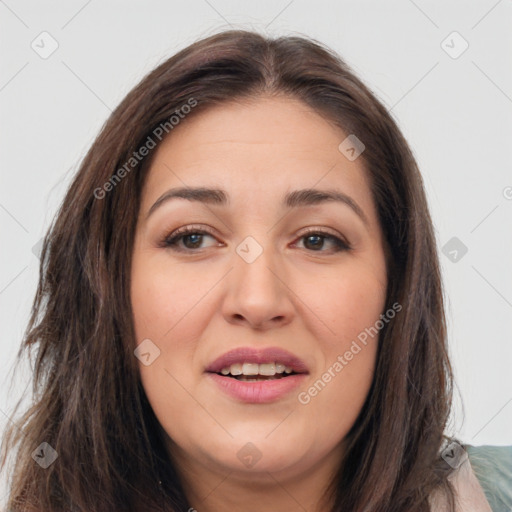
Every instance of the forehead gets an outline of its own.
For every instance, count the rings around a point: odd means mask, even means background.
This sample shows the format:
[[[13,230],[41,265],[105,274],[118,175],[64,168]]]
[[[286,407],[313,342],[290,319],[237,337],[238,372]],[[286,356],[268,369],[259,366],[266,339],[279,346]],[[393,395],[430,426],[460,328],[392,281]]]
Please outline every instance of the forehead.
[[[160,143],[152,163],[143,196],[143,205],[156,198],[167,188],[178,186],[210,186],[225,189],[247,207],[247,202],[254,198],[279,201],[285,193],[297,188],[337,188],[353,197],[364,209],[373,210],[367,177],[362,158],[350,161],[337,148],[347,136],[341,129],[299,100],[287,97],[274,97],[258,97],[247,100],[220,104],[186,118]]]
[[[305,154],[313,152],[318,156],[323,152],[327,158],[345,137],[342,131],[303,102],[286,96],[270,97],[261,96],[233,102],[225,103],[208,108],[185,119],[160,146],[159,153],[180,149],[186,151],[193,151],[195,157],[200,157],[202,153],[210,153],[223,150],[226,145],[233,147],[237,145],[246,152],[261,152],[263,147],[269,151],[271,146],[279,146],[278,151],[288,153]]]

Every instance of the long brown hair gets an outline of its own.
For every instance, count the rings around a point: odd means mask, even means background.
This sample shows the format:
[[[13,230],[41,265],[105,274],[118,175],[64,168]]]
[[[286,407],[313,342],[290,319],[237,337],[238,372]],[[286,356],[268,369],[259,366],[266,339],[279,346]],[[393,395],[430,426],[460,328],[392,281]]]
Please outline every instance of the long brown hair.
[[[338,474],[329,482],[335,511],[380,512],[430,511],[428,498],[435,491],[444,491],[453,508],[453,489],[447,478],[450,468],[440,457],[452,397],[452,373],[447,353],[441,280],[434,234],[422,182],[415,160],[392,116],[338,56],[314,40],[296,36],[271,39],[250,31],[232,30],[204,38],[176,54],[148,74],[115,109],[83,161],[44,240],[37,293],[19,357],[26,351],[34,356],[34,404],[9,431],[4,441],[4,454],[17,447],[8,507],[13,510],[76,511],[188,510],[178,471],[165,452],[161,429],[142,388],[133,351],[136,344],[130,300],[130,272],[135,228],[142,187],[154,152],[134,162],[133,155],[165,126],[165,136],[178,128],[170,119],[180,114],[180,122],[213,105],[260,95],[284,94],[299,99],[349,134],[354,134],[366,145],[362,157],[389,252],[387,308],[397,301],[404,309],[381,331],[373,383],[361,413],[346,438],[347,449]],[[58,453],[58,459],[45,470],[33,461],[32,452],[45,441]]]

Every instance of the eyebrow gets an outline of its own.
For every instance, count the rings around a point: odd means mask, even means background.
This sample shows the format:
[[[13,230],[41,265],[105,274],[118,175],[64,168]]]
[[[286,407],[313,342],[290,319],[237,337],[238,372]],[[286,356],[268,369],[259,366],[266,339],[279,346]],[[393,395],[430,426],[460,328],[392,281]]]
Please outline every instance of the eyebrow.
[[[345,193],[332,189],[323,190],[308,188],[294,191],[286,194],[282,203],[288,208],[295,208],[321,204],[328,202],[338,202],[346,205],[352,209],[363,221],[368,227],[369,223],[364,212],[357,202]],[[183,187],[168,190],[158,198],[149,210],[146,216],[146,220],[161,206],[171,200],[176,198],[200,202],[207,204],[224,206],[229,204],[229,196],[224,190],[201,187]]]

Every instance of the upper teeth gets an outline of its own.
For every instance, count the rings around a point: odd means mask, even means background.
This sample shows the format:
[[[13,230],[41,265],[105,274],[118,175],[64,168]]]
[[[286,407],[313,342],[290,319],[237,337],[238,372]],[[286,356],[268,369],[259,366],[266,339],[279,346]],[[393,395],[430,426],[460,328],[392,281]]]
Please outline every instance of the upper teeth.
[[[276,374],[286,373],[288,374],[293,372],[292,368],[280,363],[271,362],[262,364],[254,363],[236,363],[222,369],[220,373],[223,375],[228,375],[230,374],[234,376],[243,375],[255,375],[272,376]]]

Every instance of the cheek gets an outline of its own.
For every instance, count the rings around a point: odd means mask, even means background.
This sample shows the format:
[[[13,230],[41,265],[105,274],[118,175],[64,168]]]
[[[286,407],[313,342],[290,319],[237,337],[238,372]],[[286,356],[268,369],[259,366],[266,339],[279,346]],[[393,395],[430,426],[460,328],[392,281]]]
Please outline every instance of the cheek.
[[[332,438],[341,438],[348,432],[355,421],[365,401],[373,379],[380,331],[382,327],[381,316],[384,312],[386,292],[385,281],[382,274],[372,272],[361,268],[356,271],[355,267],[352,272],[346,272],[340,277],[327,280],[327,286],[312,288],[308,295],[308,304],[313,311],[317,312],[318,318],[312,320],[325,335],[316,337],[322,356],[322,363],[315,373],[315,377],[303,391],[298,401],[309,411],[308,416],[312,418],[322,418],[317,432]]]
[[[183,444],[187,442],[186,434],[190,429],[190,420],[183,412],[192,409],[195,404],[189,393],[195,394],[191,368],[201,329],[199,318],[205,316],[205,302],[200,300],[204,293],[204,284],[194,283],[194,276],[182,272],[165,270],[155,261],[138,265],[140,260],[135,259],[132,272],[131,296],[134,322],[137,343],[149,338],[156,345],[160,355],[149,365],[139,364],[140,376],[145,393],[160,424],[169,435]],[[195,414],[201,418],[201,411]]]
[[[375,324],[384,310],[386,294],[386,284],[385,271],[379,268],[377,272],[369,266],[353,264],[342,271],[334,272],[321,281],[314,276],[309,280],[302,280],[302,288],[298,280],[296,289],[301,289],[299,293],[307,299],[307,304],[316,315],[310,319],[318,324],[317,332],[322,324],[329,329],[322,329],[326,334],[323,338],[328,353],[342,349],[360,334]]]
[[[218,280],[218,276],[211,272],[207,274],[175,268],[170,271],[168,263],[157,258],[144,259],[136,255],[132,266],[131,299],[137,345],[148,338],[156,345],[159,354],[150,365],[139,364],[142,383],[151,404],[157,415],[175,411],[183,411],[190,402],[190,397],[185,390],[194,390],[194,372],[197,368],[196,353],[203,332],[215,309],[207,293]]]
[[[141,258],[135,258],[132,270],[131,297],[134,321],[138,342],[145,337],[153,337],[156,343],[161,343],[164,350],[168,340],[177,338],[185,340],[189,337],[194,337],[194,324],[189,321],[193,317],[197,309],[201,309],[202,301],[206,292],[214,283],[212,276],[200,275],[196,272],[186,272],[179,268],[171,269],[159,258],[153,258],[143,262]],[[187,330],[192,332],[187,336]]]

